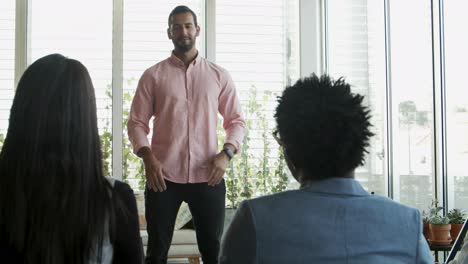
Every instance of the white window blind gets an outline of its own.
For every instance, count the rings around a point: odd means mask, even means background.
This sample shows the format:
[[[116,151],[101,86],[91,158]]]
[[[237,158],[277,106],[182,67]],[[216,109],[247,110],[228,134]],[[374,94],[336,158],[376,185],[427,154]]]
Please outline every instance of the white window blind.
[[[15,55],[15,0],[2,0],[0,4],[0,135],[6,136],[8,125],[8,121],[12,100],[14,96],[14,71],[15,63],[14,59]]]
[[[242,162],[238,169],[244,172],[235,175],[231,180],[243,181],[244,193],[251,192],[252,196],[261,195],[271,192],[276,180],[274,174],[275,167],[279,160],[278,146],[271,135],[276,125],[273,118],[275,108],[277,104],[277,97],[287,85],[295,82],[299,75],[299,1],[267,0],[216,0],[216,62],[230,72],[239,93],[248,127],[248,142],[244,144],[244,155],[248,155],[247,162]],[[241,194],[241,198],[248,198],[249,194]],[[245,189],[246,184],[250,184],[252,188]],[[235,159],[242,160],[243,156]]]
[[[327,27],[328,31],[328,73],[334,78],[344,77],[346,81],[352,85],[352,91],[365,96],[365,104],[369,106],[372,112],[372,131],[376,134],[372,139],[365,165],[356,169],[356,177],[368,191],[386,195],[386,184],[387,180],[384,173],[385,139],[385,95],[386,87],[385,64],[385,35],[384,12],[384,1],[357,0],[353,1],[341,0],[328,1]]]
[[[242,101],[249,101],[251,94],[252,87],[257,91],[258,101],[262,106],[261,110],[267,115],[269,120],[272,121],[272,116],[276,103],[276,97],[284,88],[288,84],[296,81],[299,75],[299,68],[298,1],[290,1],[242,0],[238,1],[218,0],[216,8],[216,62],[228,70],[231,74],[238,90]],[[267,96],[267,91],[274,94]],[[270,126],[275,125],[271,122]]]
[[[112,77],[112,0],[95,1],[91,0],[74,1],[52,0],[42,0],[40,1],[31,1],[31,51],[31,63],[43,56],[54,53],[60,53],[65,56],[81,61],[87,68],[91,76],[95,89],[98,111],[99,127],[101,131],[111,127],[111,100],[105,91],[111,91]]]
[[[112,23],[113,19],[112,0],[103,0],[99,1],[89,0],[76,1],[68,0],[43,0],[39,1],[30,1],[31,16],[30,21],[30,50],[28,50],[29,64],[41,57],[54,53],[59,53],[67,57],[78,60],[88,69],[95,89],[98,123],[104,162],[104,173],[108,176],[112,175],[112,96],[112,34],[113,30]]]

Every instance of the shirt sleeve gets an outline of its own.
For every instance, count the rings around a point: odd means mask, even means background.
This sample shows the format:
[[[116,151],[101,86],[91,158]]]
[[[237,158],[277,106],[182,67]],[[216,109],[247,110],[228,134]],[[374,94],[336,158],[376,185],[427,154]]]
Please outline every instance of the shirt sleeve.
[[[240,146],[245,134],[246,130],[246,124],[243,115],[239,98],[238,98],[233,80],[226,70],[224,73],[224,79],[226,80],[219,96],[219,109],[218,109],[224,120],[223,122],[223,126],[226,132],[225,144],[226,143],[232,144],[235,148],[235,152],[239,151]]]
[[[121,182],[117,182],[114,188],[115,202],[115,210],[116,214],[115,227],[116,232],[113,244],[114,250],[113,263],[143,263],[143,246],[139,230],[139,226],[137,208],[135,197],[133,191],[126,183]]]
[[[153,78],[147,69],[140,79],[132,102],[127,125],[128,136],[133,148],[135,155],[139,150],[139,149],[145,146],[150,146],[147,136],[150,130],[149,125],[149,121],[153,115],[154,104],[155,100],[153,92],[154,86]]]
[[[248,203],[244,200],[240,205],[224,237],[221,248],[219,259],[219,264],[237,264],[241,263],[246,264],[257,264],[257,255],[256,244],[257,246],[255,224],[252,215],[251,209]]]

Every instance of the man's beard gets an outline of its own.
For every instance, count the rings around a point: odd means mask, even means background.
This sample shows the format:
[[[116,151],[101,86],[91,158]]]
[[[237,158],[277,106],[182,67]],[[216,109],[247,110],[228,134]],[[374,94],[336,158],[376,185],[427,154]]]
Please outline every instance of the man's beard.
[[[178,42],[180,41],[175,41],[173,42],[175,49],[179,51],[186,52],[190,50],[194,47],[195,43],[196,42],[191,40],[188,42],[184,41]]]

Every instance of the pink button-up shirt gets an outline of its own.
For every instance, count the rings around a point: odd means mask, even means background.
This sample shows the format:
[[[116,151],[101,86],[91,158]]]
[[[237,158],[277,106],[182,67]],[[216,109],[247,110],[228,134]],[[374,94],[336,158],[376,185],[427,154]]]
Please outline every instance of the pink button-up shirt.
[[[178,183],[192,183],[207,182],[213,159],[218,151],[217,124],[219,112],[224,118],[223,126],[226,132],[225,143],[230,143],[238,150],[243,139],[246,128],[235,86],[228,72],[219,66],[199,56],[194,59],[187,68],[182,61],[173,54],[169,58],[151,67],[144,72],[139,82],[132,104],[128,122],[128,135],[136,154],[142,146],[150,146],[147,137],[150,130],[149,121],[154,115],[151,149],[156,158],[161,161],[165,169],[167,180]]]

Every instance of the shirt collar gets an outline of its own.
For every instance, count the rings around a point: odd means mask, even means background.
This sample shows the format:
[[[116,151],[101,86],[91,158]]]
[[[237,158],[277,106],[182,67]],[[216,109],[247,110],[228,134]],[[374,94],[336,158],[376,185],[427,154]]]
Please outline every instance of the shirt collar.
[[[185,67],[185,66],[184,62],[177,57],[172,50],[171,54],[170,58],[169,58],[171,62],[177,66],[181,67]],[[195,58],[194,58],[190,64],[190,65],[195,66],[200,62],[201,58],[201,55],[200,57],[198,52]]]
[[[337,178],[331,178],[310,182],[301,187],[301,190],[311,192],[331,194],[345,195],[354,196],[371,196],[362,186],[358,181],[352,178],[341,178],[335,177]]]

